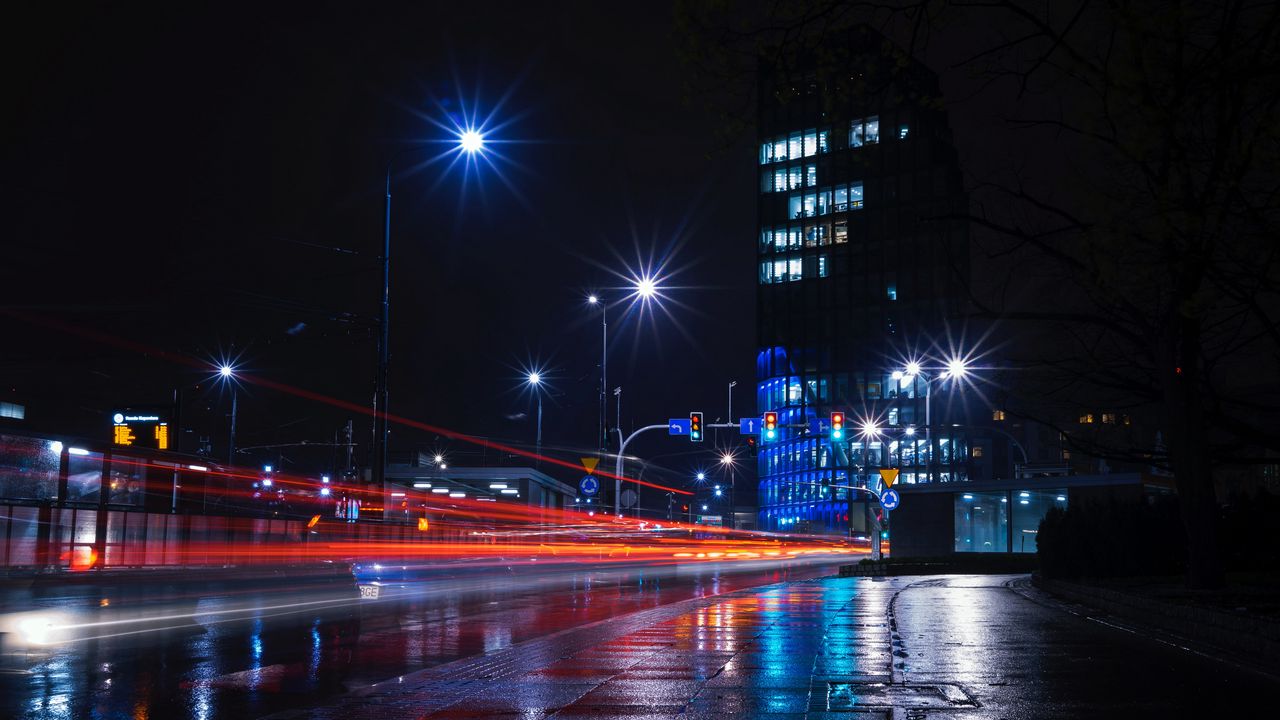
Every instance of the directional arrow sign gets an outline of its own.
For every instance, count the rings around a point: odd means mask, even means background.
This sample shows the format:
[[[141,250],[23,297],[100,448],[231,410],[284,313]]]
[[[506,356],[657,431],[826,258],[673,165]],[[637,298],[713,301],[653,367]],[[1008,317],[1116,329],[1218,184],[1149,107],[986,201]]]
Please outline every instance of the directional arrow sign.
[[[740,418],[740,433],[744,435],[759,435],[762,423],[760,418],[754,417],[749,418]]]
[[[580,480],[579,487],[583,495],[594,496],[599,490],[599,483],[596,477],[592,475],[587,475]]]
[[[669,435],[675,436],[682,435],[686,436],[690,433],[691,421],[689,418],[674,418],[668,420],[668,425]]]
[[[896,468],[885,468],[878,471],[886,488],[892,487],[897,478],[900,470]]]
[[[816,418],[814,419],[810,419],[808,425],[810,434],[821,435],[829,429],[829,418]]]

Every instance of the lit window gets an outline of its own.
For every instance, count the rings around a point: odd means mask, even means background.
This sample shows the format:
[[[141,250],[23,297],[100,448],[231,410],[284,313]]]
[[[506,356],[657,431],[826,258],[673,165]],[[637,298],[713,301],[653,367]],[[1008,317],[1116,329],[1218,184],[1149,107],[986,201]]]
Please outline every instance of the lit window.
[[[787,155],[791,158],[799,158],[803,156],[803,137],[802,133],[796,132],[790,135],[787,146]]]
[[[765,262],[760,264],[760,275],[759,280],[761,284],[769,284],[773,282],[773,278],[772,274],[773,266],[773,262]]]
[[[1005,411],[1001,410],[993,410],[992,417],[993,421],[1005,421],[1006,417]]]
[[[850,147],[860,147],[866,144],[873,144],[878,142],[878,118],[874,117],[870,118],[854,120],[851,124],[850,131]]]
[[[907,139],[909,132],[909,127],[906,123],[899,126],[899,139]]]
[[[791,281],[801,280],[802,276],[802,260],[799,258],[792,258],[788,261],[789,279]]]
[[[854,183],[849,186],[849,205],[850,209],[863,208],[863,187],[862,182]]]
[[[834,224],[834,242],[837,244],[843,244],[848,242],[848,223],[847,222],[838,222]]]
[[[889,285],[887,288],[887,297],[890,301],[894,301],[898,300],[898,296],[896,288],[896,285]]]
[[[1093,414],[1084,414],[1079,417],[1079,424],[1091,424],[1094,422],[1094,418]]]
[[[1124,415],[1122,416],[1123,424],[1127,426],[1131,424],[1131,419],[1128,415]]]
[[[804,157],[812,156],[818,152],[818,147],[817,130],[809,130],[804,137]]]
[[[983,448],[980,446],[973,446],[971,449],[971,453],[972,457],[977,458],[983,457]]]
[[[828,258],[824,255],[818,255],[818,277],[827,277],[829,273],[828,268]]]
[[[809,164],[805,166],[805,184],[811,187],[817,185],[817,172],[815,164]]]
[[[1116,424],[1116,415],[1113,413],[1103,413],[1101,416],[1101,422],[1104,424]]]

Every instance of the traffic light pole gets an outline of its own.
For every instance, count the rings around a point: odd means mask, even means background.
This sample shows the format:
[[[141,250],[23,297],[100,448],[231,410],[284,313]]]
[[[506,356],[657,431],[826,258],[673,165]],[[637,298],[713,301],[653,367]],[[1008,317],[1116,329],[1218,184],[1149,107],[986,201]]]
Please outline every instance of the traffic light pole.
[[[614,515],[621,515],[621,506],[620,499],[622,474],[626,447],[631,441],[644,432],[655,430],[664,430],[669,428],[667,423],[644,426],[636,430],[624,439],[622,437],[622,432],[620,427],[616,429],[620,440],[619,448],[616,460],[614,473],[615,487],[614,497],[615,501],[614,510]]]
[[[665,430],[670,427],[667,423],[644,426],[634,431],[624,439],[620,427],[616,428],[619,439],[619,449],[616,458],[614,477],[615,485],[614,499],[615,497],[614,515],[621,515],[621,507],[620,498],[624,459],[626,448],[631,441],[644,432],[656,430]],[[704,425],[705,428],[733,428],[739,426],[733,423],[713,423]]]

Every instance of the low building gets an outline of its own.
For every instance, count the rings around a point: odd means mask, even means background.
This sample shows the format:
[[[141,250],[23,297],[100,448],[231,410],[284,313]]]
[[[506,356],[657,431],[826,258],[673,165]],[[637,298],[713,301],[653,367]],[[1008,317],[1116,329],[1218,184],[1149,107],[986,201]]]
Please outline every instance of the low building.
[[[1052,507],[1064,508],[1073,503],[1110,500],[1139,501],[1145,496],[1172,493],[1170,478],[1142,473],[1121,473],[1101,475],[1057,475],[963,483],[902,485],[895,486],[900,498],[900,505],[889,513],[891,554],[898,557],[933,557],[965,552],[988,553],[1034,553],[1039,522]]]
[[[398,514],[410,514],[411,497],[425,498],[433,495],[506,504],[517,504],[530,508],[540,508],[550,511],[574,507],[577,495],[576,488],[534,468],[524,467],[440,467],[433,465],[389,465],[386,470],[385,491],[386,505],[384,519],[395,519]]]

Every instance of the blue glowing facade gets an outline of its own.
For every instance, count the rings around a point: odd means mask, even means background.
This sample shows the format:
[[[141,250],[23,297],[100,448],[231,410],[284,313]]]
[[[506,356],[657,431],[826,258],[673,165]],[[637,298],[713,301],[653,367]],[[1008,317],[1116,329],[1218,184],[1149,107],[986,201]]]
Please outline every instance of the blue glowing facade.
[[[898,467],[903,484],[968,480],[974,461],[963,404],[953,401],[957,384],[943,380],[951,319],[960,314],[968,264],[966,227],[956,218],[967,203],[935,76],[918,65],[880,56],[883,38],[866,29],[850,30],[841,67],[763,69],[759,113],[757,410],[779,413],[779,437],[761,441],[758,457],[759,527],[764,530],[841,534],[859,527],[865,494],[848,487],[877,489],[880,468]],[[826,427],[831,412],[847,413],[845,437],[832,442]],[[921,364],[918,373],[903,373],[912,360]]]

